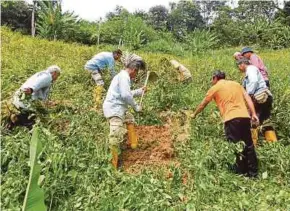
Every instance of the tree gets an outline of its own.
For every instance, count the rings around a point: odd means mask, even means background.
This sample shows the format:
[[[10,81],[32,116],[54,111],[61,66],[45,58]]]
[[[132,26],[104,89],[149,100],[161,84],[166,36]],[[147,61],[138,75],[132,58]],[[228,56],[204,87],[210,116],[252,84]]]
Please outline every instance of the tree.
[[[35,17],[36,7],[37,1],[34,0],[33,3],[32,15],[31,20],[31,34],[33,38],[35,36],[36,28]]]
[[[290,26],[290,1],[287,1],[286,3],[285,1],[284,8],[279,10],[277,13],[275,18],[277,19],[281,19],[279,20],[285,25],[286,25]]]
[[[156,30],[165,30],[167,25],[168,15],[168,11],[164,6],[160,5],[152,7],[149,9],[148,20],[149,18],[148,23]]]
[[[234,9],[236,18],[243,20],[250,21],[254,22],[256,18],[257,19],[263,18],[270,22],[274,19],[275,13],[277,10],[277,5],[273,0],[267,1],[244,1],[240,0],[239,3],[238,1],[239,5],[238,7]]]
[[[186,34],[186,33],[194,31],[197,28],[202,28],[204,25],[204,23],[198,7],[197,5],[192,2],[183,0],[179,2],[178,2],[176,6],[172,5],[172,9],[169,15],[168,29],[173,32],[175,36],[179,39],[181,39],[185,38]]]
[[[107,13],[106,15],[106,19],[109,20],[116,18],[120,18],[128,16],[130,14],[124,7],[117,5],[114,11],[112,12]]]
[[[13,29],[14,30],[20,30],[24,33],[29,35],[31,28],[30,19],[31,21],[31,8],[27,2],[23,1],[1,1],[1,25],[7,25]]]
[[[148,13],[147,15],[146,11],[142,10],[135,10],[133,13],[133,15],[136,17],[140,17],[143,21],[144,19],[144,21],[148,19]]]
[[[207,26],[212,23],[215,16],[216,16],[219,9],[220,8],[225,5],[226,2],[225,1],[209,0],[193,0],[193,2],[194,2],[199,6],[201,14],[202,14],[203,18],[204,21]]]
[[[37,26],[38,34],[42,37],[53,40],[60,39],[70,40],[69,39],[69,35],[75,32],[76,28],[77,18],[73,13],[68,12],[62,13],[61,3],[59,1],[55,2],[51,1],[41,1],[39,2],[40,8],[37,22]]]

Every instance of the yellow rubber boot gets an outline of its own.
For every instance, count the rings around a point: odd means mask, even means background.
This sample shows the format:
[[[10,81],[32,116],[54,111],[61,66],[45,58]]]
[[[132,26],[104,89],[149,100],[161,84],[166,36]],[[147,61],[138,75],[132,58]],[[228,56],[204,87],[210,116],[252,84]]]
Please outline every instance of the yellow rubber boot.
[[[111,149],[112,161],[111,161],[114,168],[117,169],[118,167],[119,150],[117,146],[111,146]]]
[[[95,105],[95,109],[98,110],[101,108],[102,100],[102,94],[104,89],[103,86],[96,86],[94,90],[94,95]]]
[[[265,131],[265,138],[267,142],[276,142],[277,140],[276,134],[274,130],[269,130]]]
[[[254,146],[256,147],[258,142],[258,129],[257,128],[253,128],[252,130],[251,128],[251,133]]]
[[[127,124],[128,136],[129,144],[130,144],[132,149],[133,149],[137,148],[138,143],[138,139],[136,133],[134,123],[127,123],[126,126]]]

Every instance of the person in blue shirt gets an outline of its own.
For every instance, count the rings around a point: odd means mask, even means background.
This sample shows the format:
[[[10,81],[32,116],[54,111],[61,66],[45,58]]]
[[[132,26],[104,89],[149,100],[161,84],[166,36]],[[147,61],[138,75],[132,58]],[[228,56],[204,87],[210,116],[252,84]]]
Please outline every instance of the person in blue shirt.
[[[90,60],[85,64],[85,69],[91,73],[92,78],[94,81],[96,85],[94,92],[95,108],[97,111],[100,107],[102,99],[102,95],[104,83],[102,76],[102,72],[106,70],[107,69],[109,69],[112,79],[116,74],[116,72],[114,68],[115,62],[115,61],[119,61],[122,55],[122,50],[118,49],[112,52],[103,52],[99,53],[96,55]]]
[[[246,58],[242,58],[237,61],[237,65],[241,72],[245,74],[243,85],[247,92],[251,97],[254,103],[255,109],[261,125],[265,122],[269,122],[269,119],[271,114],[273,99],[272,94],[267,86],[262,74],[256,66],[251,65],[250,61]],[[268,123],[263,125],[263,130],[266,140],[270,142],[277,141],[276,135],[272,125]],[[258,139],[256,137],[252,139]],[[256,134],[258,132],[253,132]]]

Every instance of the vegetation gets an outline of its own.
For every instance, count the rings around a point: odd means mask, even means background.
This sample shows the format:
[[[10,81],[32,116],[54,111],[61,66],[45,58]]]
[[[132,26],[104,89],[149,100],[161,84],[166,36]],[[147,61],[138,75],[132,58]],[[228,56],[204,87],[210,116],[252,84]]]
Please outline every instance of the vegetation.
[[[36,24],[36,35],[51,40],[62,40],[68,42],[77,42],[90,45],[110,44],[117,45],[117,44],[132,50],[142,50],[180,55],[180,51],[195,52],[206,51],[207,49],[220,48],[226,46],[253,45],[275,49],[290,48],[290,16],[289,1],[285,1],[283,6],[279,5],[279,1],[273,0],[269,1],[231,1],[208,1],[192,0],[194,1],[181,0],[177,3],[172,3],[167,7],[161,5],[157,5],[150,8],[148,12],[144,11],[136,11],[131,13],[121,6],[117,6],[115,10],[108,13],[104,20],[100,19],[93,22],[83,20],[70,12],[62,12],[61,0],[54,0],[52,1],[34,1],[33,6],[23,1],[1,2],[2,12],[1,16],[2,20],[1,24],[10,26],[14,30],[19,30],[28,35],[31,31],[31,26]],[[232,3],[238,2],[236,8]],[[33,24],[31,22],[37,22]]]
[[[83,66],[97,51],[112,49],[111,46],[90,47],[81,45],[28,37],[2,27],[1,32],[2,96],[2,101],[11,97],[13,93],[30,75],[47,67],[52,64],[58,64],[64,72],[54,86],[48,104],[44,105],[48,114],[43,114],[39,123],[40,131],[40,138],[43,148],[40,158],[43,182],[41,186],[45,193],[45,204],[49,210],[204,210],[290,210],[290,117],[289,113],[290,103],[289,86],[290,48],[275,50],[261,48],[255,49],[264,60],[270,71],[271,89],[274,95],[273,119],[276,123],[279,142],[270,144],[260,139],[260,144],[257,149],[260,171],[258,179],[254,180],[234,175],[227,170],[226,163],[234,161],[234,151],[239,147],[225,142],[223,136],[223,127],[216,108],[212,103],[196,120],[189,121],[190,137],[180,141],[174,140],[174,159],[179,165],[162,166],[158,168],[147,169],[136,175],[112,169],[107,145],[108,125],[104,117],[91,110],[93,106],[93,84]],[[196,54],[184,53],[179,57],[170,54],[150,53],[141,50],[135,52],[143,57],[148,64],[150,70],[158,73],[160,79],[154,84],[150,84],[148,93],[144,99],[144,113],[136,116],[137,123],[145,125],[166,124],[161,115],[164,111],[173,113],[173,117],[179,115],[180,109],[193,109],[201,101],[209,87],[212,70],[217,69],[225,70],[229,78],[239,81],[241,77],[231,55],[241,47],[216,50],[210,50]],[[31,134],[24,128],[17,128],[10,134],[2,128],[1,147],[1,206],[3,210],[20,210],[24,200],[30,172],[28,165]],[[179,83],[175,72],[166,63],[166,59],[176,58],[192,71],[193,82],[187,85]]]

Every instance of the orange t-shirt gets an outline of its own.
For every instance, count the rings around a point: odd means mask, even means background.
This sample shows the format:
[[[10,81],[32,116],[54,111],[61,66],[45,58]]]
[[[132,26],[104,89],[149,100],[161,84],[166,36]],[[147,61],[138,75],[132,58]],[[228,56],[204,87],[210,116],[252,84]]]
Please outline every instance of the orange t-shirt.
[[[238,83],[233,81],[225,80],[219,80],[215,85],[210,88],[206,95],[206,100],[210,101],[214,99],[219,109],[222,116],[223,121],[225,122],[235,118],[250,118],[245,102],[244,97],[244,88]]]

